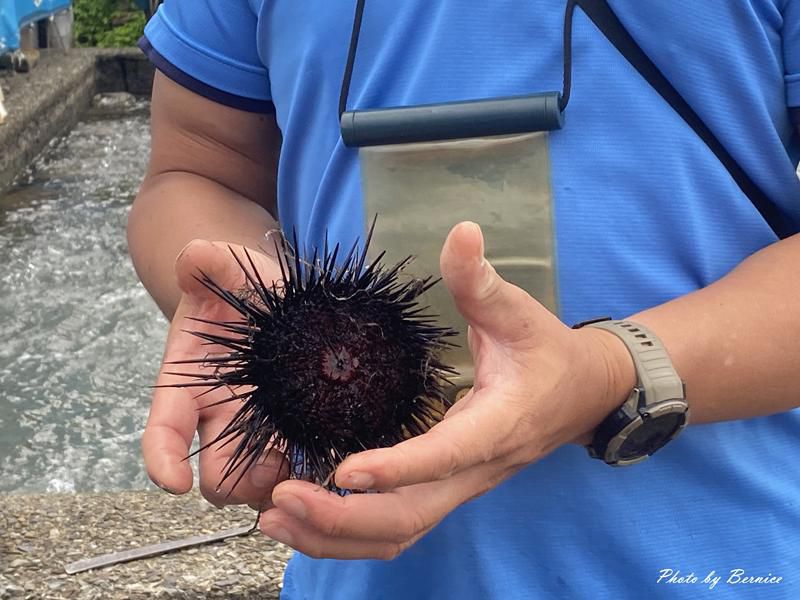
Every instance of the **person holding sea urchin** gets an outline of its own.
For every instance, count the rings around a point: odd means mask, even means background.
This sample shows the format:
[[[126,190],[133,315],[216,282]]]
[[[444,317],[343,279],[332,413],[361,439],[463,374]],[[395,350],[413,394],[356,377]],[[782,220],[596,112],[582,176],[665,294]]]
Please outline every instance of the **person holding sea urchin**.
[[[440,253],[443,281],[469,326],[476,385],[432,431],[394,446],[348,456],[335,473],[341,488],[378,490],[384,493],[336,495],[308,482],[287,479],[279,458],[271,456],[249,470],[230,494],[230,482],[214,490],[232,449],[200,453],[200,488],[213,504],[273,502],[260,519],[262,533],[298,549],[286,571],[283,592],[287,598],[589,598],[696,597],[701,586],[729,598],[758,588],[762,597],[791,598],[800,594],[800,426],[800,276],[800,185],[795,173],[800,148],[793,116],[800,103],[800,0],[609,2],[624,29],[669,83],[665,85],[641,59],[627,57],[589,14],[604,2],[583,1],[564,31],[565,0],[401,2],[370,0],[364,12],[349,99],[357,106],[392,107],[522,95],[560,87],[565,69],[564,35],[571,36],[571,93],[562,128],[548,134],[558,289],[558,315],[500,277],[485,259],[481,229],[471,222],[455,224]],[[201,269],[227,290],[241,287],[244,275],[226,248],[249,248],[262,278],[281,277],[275,258],[260,249],[268,230],[297,231],[302,245],[321,245],[324,235],[347,246],[364,233],[357,153],[341,141],[337,104],[353,23],[353,6],[342,2],[167,0],[147,27],[141,46],[158,68],[152,101],[152,157],[130,217],[128,236],[136,270],[162,310],[172,319],[164,362],[202,356],[201,340],[183,332],[185,315],[224,321],[232,310],[193,277]],[[215,439],[234,414],[230,405],[194,410],[215,400],[219,390],[196,400],[188,390],[158,388],[142,443],[150,478],[167,491],[183,494],[192,487],[191,468],[183,461],[196,430],[202,443]],[[575,328],[570,325],[602,315],[624,319]],[[651,459],[622,469],[603,464],[634,462],[664,445]],[[661,371],[648,364],[642,343],[657,354]],[[691,424],[674,440],[689,402]],[[626,412],[635,386],[643,405]],[[176,382],[164,367],[159,384]],[[662,437],[651,423],[671,425]]]

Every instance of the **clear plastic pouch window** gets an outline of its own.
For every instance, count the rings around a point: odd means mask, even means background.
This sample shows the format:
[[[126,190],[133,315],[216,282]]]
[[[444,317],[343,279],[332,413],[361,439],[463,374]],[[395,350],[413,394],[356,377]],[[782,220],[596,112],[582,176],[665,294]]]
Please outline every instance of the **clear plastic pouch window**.
[[[480,224],[484,233],[486,256],[502,277],[524,289],[555,312],[557,301],[553,236],[552,201],[546,132],[431,142],[363,147],[359,149],[365,210],[368,219],[377,214],[378,218],[371,246],[375,254],[386,250],[386,264],[392,264],[413,253],[416,257],[405,271],[415,276],[439,275],[439,255],[448,232],[458,222],[469,220]],[[442,323],[459,331],[458,344],[444,359],[462,374],[462,385],[469,385],[472,379],[471,357],[466,343],[466,324],[458,312],[445,286],[439,283],[421,298],[439,317]]]

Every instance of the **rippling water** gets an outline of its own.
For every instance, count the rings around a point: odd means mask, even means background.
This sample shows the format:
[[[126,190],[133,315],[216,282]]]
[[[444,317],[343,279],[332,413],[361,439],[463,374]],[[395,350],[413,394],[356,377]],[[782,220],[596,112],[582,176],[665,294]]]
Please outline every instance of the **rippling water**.
[[[137,278],[128,258],[125,234],[126,216],[146,166],[149,138],[146,106],[115,120],[90,119],[79,124],[67,137],[57,140],[35,164],[23,183],[0,199],[0,475],[0,491],[69,491],[141,488],[148,486],[139,451],[139,437],[148,413],[149,393],[164,342],[166,323]]]

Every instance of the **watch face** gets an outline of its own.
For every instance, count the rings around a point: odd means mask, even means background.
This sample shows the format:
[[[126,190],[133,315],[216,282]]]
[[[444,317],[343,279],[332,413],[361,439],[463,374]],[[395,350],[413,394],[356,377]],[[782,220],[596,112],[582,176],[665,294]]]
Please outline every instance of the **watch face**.
[[[623,460],[629,460],[652,454],[663,446],[674,437],[686,421],[686,414],[682,412],[678,413],[673,412],[659,416],[655,416],[648,419],[628,435],[618,450],[618,459]]]

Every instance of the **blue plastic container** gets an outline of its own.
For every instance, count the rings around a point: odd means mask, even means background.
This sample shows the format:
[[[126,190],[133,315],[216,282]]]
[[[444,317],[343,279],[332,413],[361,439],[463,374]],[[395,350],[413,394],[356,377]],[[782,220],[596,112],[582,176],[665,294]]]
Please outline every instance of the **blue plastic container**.
[[[71,6],[71,0],[0,0],[0,54],[13,51],[19,49],[20,43],[20,29],[28,24],[50,16]]]

